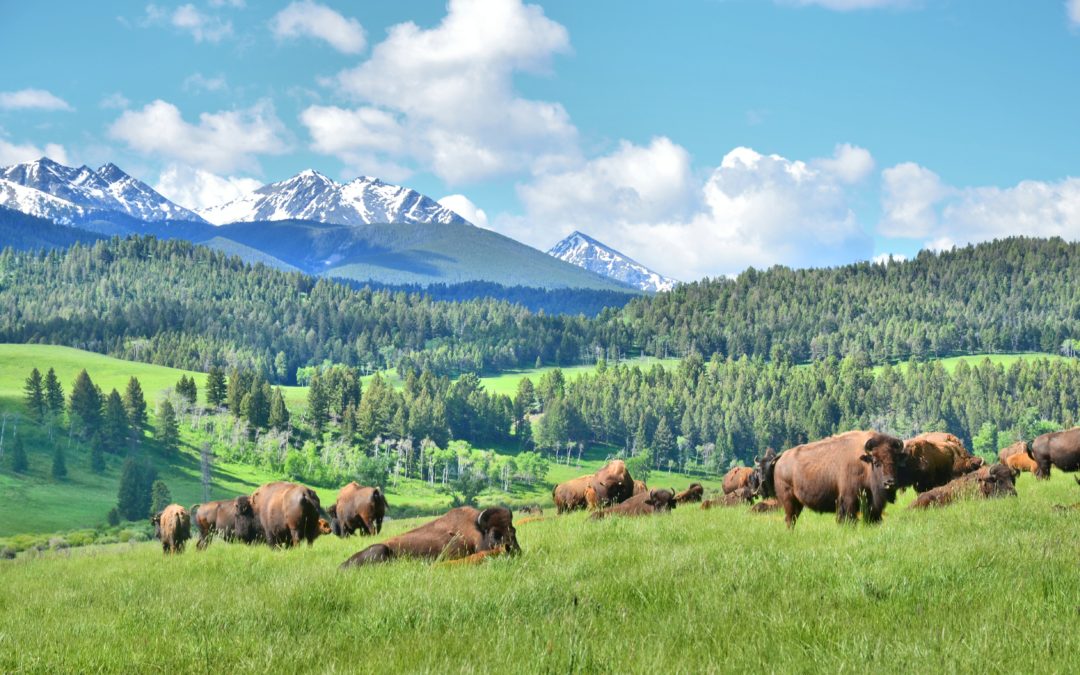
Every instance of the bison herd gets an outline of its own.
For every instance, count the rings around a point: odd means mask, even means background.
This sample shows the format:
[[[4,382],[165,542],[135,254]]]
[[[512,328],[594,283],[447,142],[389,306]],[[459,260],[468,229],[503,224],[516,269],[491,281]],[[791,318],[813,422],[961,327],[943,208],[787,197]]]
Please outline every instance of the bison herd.
[[[946,433],[925,433],[905,441],[876,431],[852,431],[777,452],[770,448],[750,467],[734,468],[723,477],[723,494],[706,500],[703,487],[695,482],[682,492],[664,488],[650,489],[643,481],[634,480],[623,461],[614,459],[594,473],[558,484],[551,493],[558,514],[588,509],[592,519],[649,515],[668,512],[681,504],[700,502],[700,509],[749,505],[754,513],[783,509],[787,526],[793,528],[803,510],[836,514],[837,521],[879,522],[886,507],[902,489],[911,488],[919,492],[909,509],[948,505],[961,498],[991,498],[1016,495],[1015,480],[1021,471],[1031,471],[1037,478],[1048,479],[1052,466],[1064,471],[1080,471],[1080,427],[1037,437],[1032,443],[1018,443],[1000,450],[999,462],[989,466],[970,453],[956,436]],[[342,489],[335,503],[324,511],[316,492],[304,486],[283,481],[260,486],[253,494],[194,506],[190,510],[173,503],[150,519],[165,553],[180,553],[191,536],[192,521],[198,531],[197,551],[205,549],[214,537],[250,544],[262,541],[272,547],[292,547],[330,533],[343,537],[380,534],[388,505],[380,488],[351,483]],[[493,555],[519,553],[512,512],[503,506],[480,510],[465,505],[419,527],[359,551],[341,565],[343,569],[405,557],[467,562]],[[543,517],[540,507],[525,507],[518,511]]]

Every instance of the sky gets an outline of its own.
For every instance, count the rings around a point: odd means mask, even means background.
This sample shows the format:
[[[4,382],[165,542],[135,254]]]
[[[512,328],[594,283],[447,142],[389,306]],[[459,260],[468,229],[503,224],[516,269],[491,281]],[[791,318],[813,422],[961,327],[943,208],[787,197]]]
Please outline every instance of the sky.
[[[115,163],[183,206],[202,209],[311,168],[342,182],[363,174],[416,188],[476,223],[545,250],[575,229],[583,232],[680,281],[734,274],[748,267],[832,265],[955,246],[1018,234],[1080,238],[1080,0],[671,0],[667,2],[475,0],[376,2],[202,0],[197,2],[29,3],[0,0],[0,38],[8,58],[0,76],[0,167],[47,156],[69,165]]]

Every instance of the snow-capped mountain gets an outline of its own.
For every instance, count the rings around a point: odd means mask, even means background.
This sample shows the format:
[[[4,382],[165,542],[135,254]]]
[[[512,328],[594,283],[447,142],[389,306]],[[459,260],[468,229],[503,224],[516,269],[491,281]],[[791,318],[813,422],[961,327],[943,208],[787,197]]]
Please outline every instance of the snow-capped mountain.
[[[678,282],[652,271],[627,256],[580,232],[575,231],[550,249],[548,254],[564,261],[613,279],[647,292],[662,292],[672,290]]]
[[[307,170],[289,179],[266,185],[234,201],[200,211],[200,215],[212,224],[296,219],[351,226],[379,223],[468,223],[461,216],[414,190],[386,183],[372,177],[360,177],[344,184],[340,184],[313,170]]]
[[[50,219],[63,224],[76,224],[84,220],[95,218],[103,212],[115,212],[140,220],[150,222],[176,220],[203,222],[197,214],[170,201],[145,184],[133,178],[111,163],[104,165],[95,171],[86,166],[68,167],[47,158],[0,169],[0,204],[36,216]]]

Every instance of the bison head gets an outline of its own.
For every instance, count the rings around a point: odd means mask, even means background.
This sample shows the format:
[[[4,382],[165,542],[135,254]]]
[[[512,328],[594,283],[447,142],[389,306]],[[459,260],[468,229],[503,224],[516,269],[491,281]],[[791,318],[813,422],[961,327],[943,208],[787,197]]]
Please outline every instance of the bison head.
[[[756,495],[760,495],[766,498],[771,498],[775,497],[774,481],[774,472],[776,463],[780,455],[770,446],[762,457],[757,458],[755,470],[751,478],[756,483],[757,487],[752,489]]]
[[[241,495],[234,499],[235,508],[234,535],[239,541],[246,543],[253,543],[259,536],[259,525],[255,515],[252,501],[250,497],[246,495]]]
[[[887,492],[889,501],[894,501],[897,488],[904,485],[908,475],[907,462],[909,457],[905,450],[904,442],[898,438],[885,434],[875,433],[864,444],[866,455],[871,455],[880,465],[882,480],[882,485]]]
[[[333,532],[330,521],[324,518],[318,518],[318,531],[320,535],[327,535]]]
[[[654,511],[669,511],[676,507],[675,494],[674,489],[654,489],[650,491],[645,503],[653,507]]]
[[[994,464],[989,470],[986,476],[979,478],[979,489],[984,497],[992,498],[1017,495],[1015,488],[1015,481],[1019,471],[1002,464]]]
[[[631,497],[634,491],[634,481],[622,460],[613,460],[594,474],[591,485],[595,491],[597,500],[600,504],[619,503]]]
[[[494,507],[483,510],[478,516],[475,523],[482,536],[482,540],[478,551],[493,550],[500,550],[506,553],[517,553],[521,550],[516,538],[516,531],[512,523],[512,514],[510,510],[504,507]]]

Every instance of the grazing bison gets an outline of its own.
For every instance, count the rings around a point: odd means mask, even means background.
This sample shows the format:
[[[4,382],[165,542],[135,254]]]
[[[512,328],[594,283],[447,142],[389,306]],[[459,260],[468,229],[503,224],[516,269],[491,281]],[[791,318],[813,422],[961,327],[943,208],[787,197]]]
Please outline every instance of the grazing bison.
[[[919,495],[909,508],[916,509],[923,509],[933,506],[946,506],[963,497],[971,497],[992,498],[1008,496],[1016,496],[1015,483],[1017,472],[1005,465],[999,463],[988,467],[983,467],[951,481],[946,485],[937,487]]]
[[[1010,455],[1003,461],[1005,465],[1017,472],[1025,472],[1034,473],[1037,469],[1037,463],[1023,451]]]
[[[334,505],[330,506],[331,524],[335,521],[337,526],[331,529],[339,536],[347,537],[358,531],[361,535],[374,535],[380,532],[388,503],[379,487],[364,487],[353,481],[342,488]]]
[[[519,514],[525,515],[525,514],[533,516],[543,516],[543,508],[536,504],[531,505],[523,506],[517,509]]]
[[[743,487],[751,486],[751,484],[755,479],[755,469],[750,467],[735,467],[730,470],[724,475],[722,486],[724,494],[730,494]]]
[[[479,553],[515,553],[520,552],[510,510],[504,507],[489,508],[482,511],[471,507],[459,507],[436,519],[415,529],[381,543],[374,544],[355,554],[341,565],[341,569],[387,561],[400,557],[456,559],[469,557]]]
[[[276,482],[261,486],[251,497],[251,504],[259,527],[268,545],[288,547],[294,546],[305,540],[310,546],[319,535],[331,531],[330,523],[322,515],[322,510],[319,499],[314,491],[304,486],[286,482]]]
[[[766,513],[782,509],[778,500],[774,498],[767,498],[751,506],[750,511],[752,513]]]
[[[188,511],[183,507],[177,504],[171,504],[152,517],[151,521],[155,528],[155,536],[162,542],[163,553],[182,553],[187,540],[190,539],[190,517]]]
[[[233,499],[216,501],[194,505],[191,509],[192,519],[199,532],[199,539],[196,545],[197,550],[203,550],[208,546],[215,534],[220,535],[223,540],[230,542],[235,539],[249,544],[259,537],[256,529],[247,527],[245,522],[241,527],[242,531],[238,533],[237,524],[238,516],[251,515],[250,499],[245,495]]]
[[[634,481],[622,460],[613,460],[592,475],[579,477],[559,484],[553,490],[553,499],[558,514],[584,508],[596,508],[613,503],[619,503],[633,496]]]
[[[880,521],[890,489],[894,488],[897,474],[906,460],[901,439],[872,431],[853,431],[792,448],[783,453],[775,463],[773,480],[776,496],[783,507],[788,528],[793,528],[804,506],[816,512],[836,512],[838,522],[856,520],[860,511],[860,500],[865,497],[869,507],[863,515],[865,523]]]
[[[640,516],[663,512],[667,512],[676,507],[675,494],[674,489],[653,489],[646,493],[636,495],[616,505],[597,511],[591,515],[591,519],[600,519],[612,516]]]
[[[743,486],[733,491],[711,499],[702,502],[701,508],[705,510],[718,507],[731,507],[744,505],[752,503],[754,496],[752,491],[749,486]]]
[[[648,487],[645,481],[635,479],[633,482],[634,485],[632,495],[630,496],[635,496],[639,494],[642,494],[648,491]]]
[[[1037,478],[1046,479],[1050,477],[1051,467],[1056,467],[1062,471],[1070,472],[1080,470],[1080,426],[1068,430],[1044,434],[1035,438],[1026,450],[1026,454],[1032,458],[1037,466],[1034,473]]]
[[[699,483],[690,483],[687,489],[674,495],[675,502],[679,504],[695,502],[701,502],[703,498],[704,490],[703,486]]]

